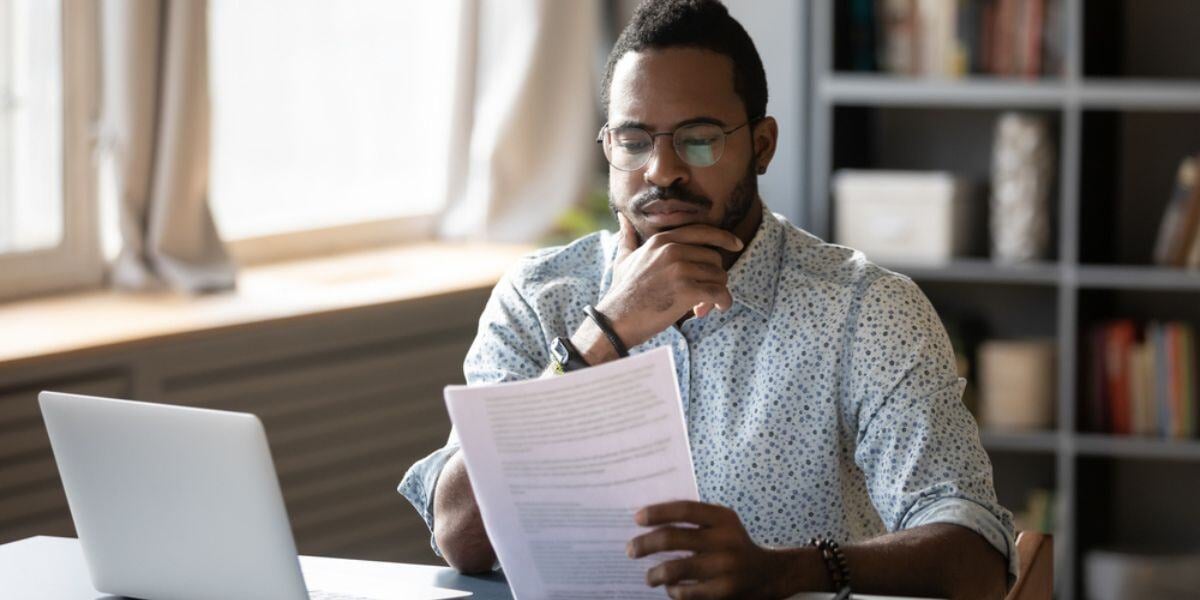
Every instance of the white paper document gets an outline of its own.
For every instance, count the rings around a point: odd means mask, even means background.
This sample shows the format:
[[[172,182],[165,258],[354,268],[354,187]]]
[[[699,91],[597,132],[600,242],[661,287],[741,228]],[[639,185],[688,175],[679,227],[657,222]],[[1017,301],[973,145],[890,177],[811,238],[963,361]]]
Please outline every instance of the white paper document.
[[[633,512],[646,505],[676,500],[699,500],[670,348],[660,348],[635,356],[551,378],[484,386],[450,386],[444,391],[449,412],[461,442],[464,458],[486,529],[517,600],[586,600],[620,598],[665,598],[665,590],[646,586],[645,571],[667,557],[660,555],[634,560],[625,555],[626,542],[649,529],[635,525]]]

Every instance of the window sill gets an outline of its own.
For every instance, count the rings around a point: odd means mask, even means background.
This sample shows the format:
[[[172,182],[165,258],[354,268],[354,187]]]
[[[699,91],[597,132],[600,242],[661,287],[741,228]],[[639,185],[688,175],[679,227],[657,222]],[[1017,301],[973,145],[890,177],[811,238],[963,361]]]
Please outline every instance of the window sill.
[[[425,243],[251,267],[241,270],[237,291],[197,297],[168,293],[131,293],[96,291],[9,303],[0,305],[0,365],[17,366],[69,355],[94,353],[215,331],[386,305],[458,292],[491,287],[514,262],[533,248],[519,245]]]

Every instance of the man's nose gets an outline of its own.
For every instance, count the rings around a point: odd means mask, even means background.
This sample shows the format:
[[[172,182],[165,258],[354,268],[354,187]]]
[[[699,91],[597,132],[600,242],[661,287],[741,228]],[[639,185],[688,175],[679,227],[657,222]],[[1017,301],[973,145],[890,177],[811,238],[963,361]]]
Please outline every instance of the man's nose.
[[[655,137],[652,149],[652,154],[645,168],[644,175],[644,180],[648,183],[657,187],[666,188],[676,183],[686,183],[689,173],[687,166],[679,157],[674,147],[672,136],[665,136]]]

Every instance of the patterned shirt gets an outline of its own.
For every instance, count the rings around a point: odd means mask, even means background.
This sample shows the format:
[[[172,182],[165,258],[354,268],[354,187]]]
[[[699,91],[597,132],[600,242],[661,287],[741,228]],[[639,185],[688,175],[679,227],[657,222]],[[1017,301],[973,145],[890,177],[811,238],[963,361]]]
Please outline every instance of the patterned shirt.
[[[957,376],[952,348],[935,310],[912,280],[870,263],[856,250],[825,243],[766,210],[756,235],[727,274],[734,303],[729,310],[687,320],[630,349],[632,355],[662,346],[672,348],[701,500],[734,508],[755,542],[770,547],[797,547],[818,535],[846,543],[932,523],[954,523],[976,531],[1007,558],[1010,583],[1018,571],[1011,514],[997,503],[989,458],[981,446],[977,425],[960,400],[965,381]],[[602,230],[564,246],[539,250],[512,268],[493,289],[463,368],[469,385],[529,379],[541,375],[551,360],[549,346],[554,337],[571,335],[585,318],[583,307],[598,302],[610,285],[618,237]],[[446,446],[411,466],[398,487],[433,529],[433,491],[444,464],[460,446],[453,430]]]

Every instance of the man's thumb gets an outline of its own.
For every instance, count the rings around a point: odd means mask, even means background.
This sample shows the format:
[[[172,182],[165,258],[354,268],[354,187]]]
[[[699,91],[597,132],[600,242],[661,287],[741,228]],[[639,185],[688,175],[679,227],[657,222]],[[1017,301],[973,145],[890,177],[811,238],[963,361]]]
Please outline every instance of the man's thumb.
[[[622,257],[636,250],[639,244],[638,239],[638,234],[632,225],[624,215],[618,211],[617,215],[619,226],[619,240],[618,257]]]

